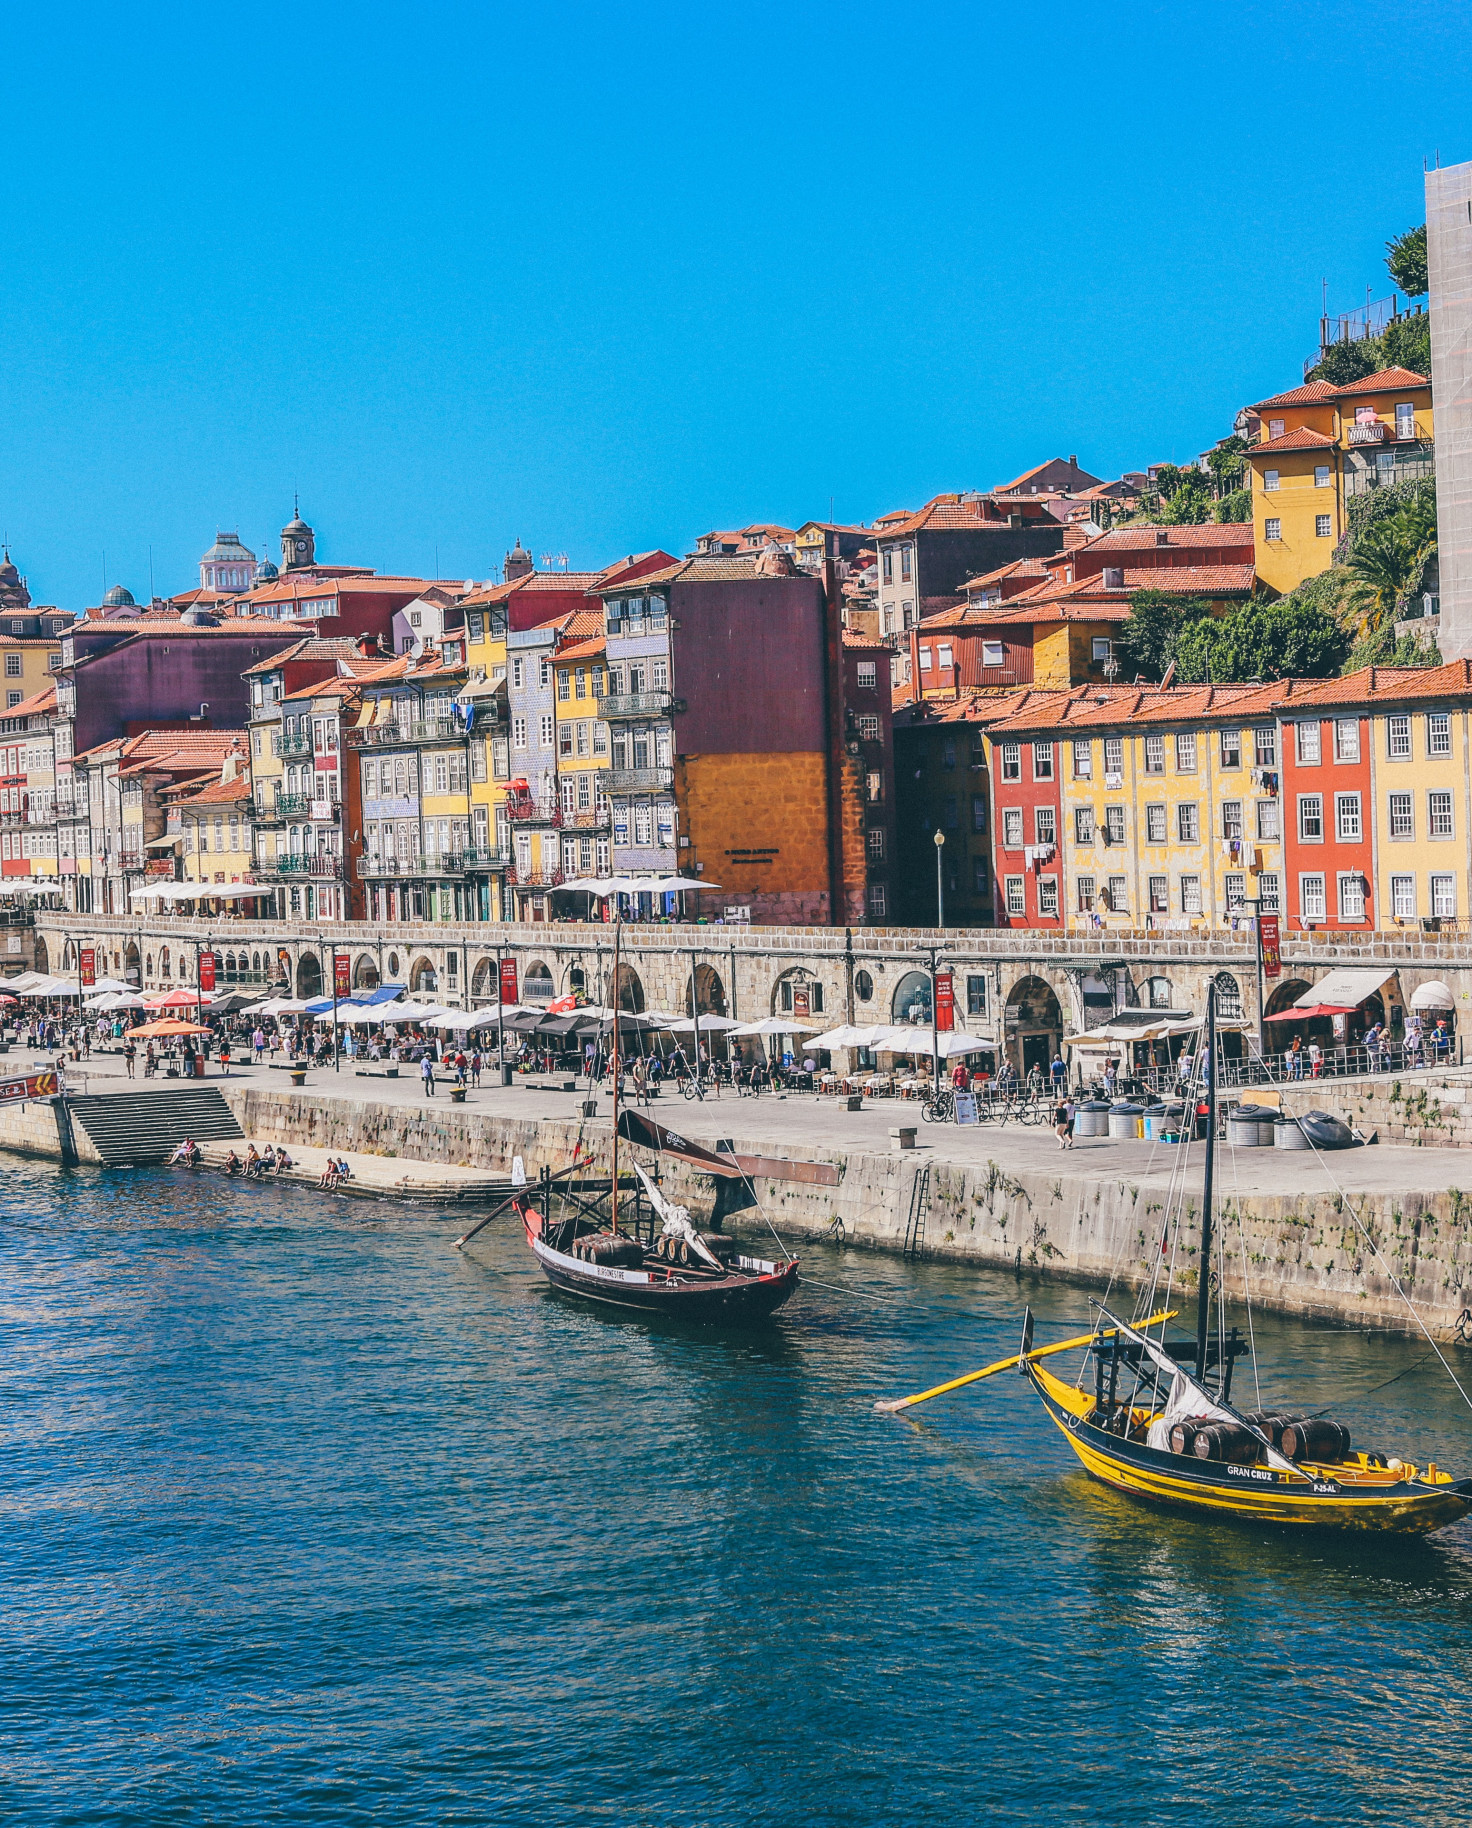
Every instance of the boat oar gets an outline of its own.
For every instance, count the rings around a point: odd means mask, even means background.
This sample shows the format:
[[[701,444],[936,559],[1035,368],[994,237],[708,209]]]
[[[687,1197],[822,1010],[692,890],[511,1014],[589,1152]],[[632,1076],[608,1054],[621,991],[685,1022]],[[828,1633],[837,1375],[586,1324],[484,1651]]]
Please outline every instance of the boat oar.
[[[1031,1361],[1091,1344],[1097,1338],[1113,1338],[1115,1330],[1109,1329],[1101,1333],[1093,1331],[1055,1344],[1011,1356],[988,1366],[904,1399],[877,1402],[875,1406],[876,1412],[897,1413],[939,1396],[1007,1370],[1016,1368],[1026,1360]],[[1171,1310],[1158,1313],[1139,1323],[1140,1330],[1172,1319],[1178,1310]]]

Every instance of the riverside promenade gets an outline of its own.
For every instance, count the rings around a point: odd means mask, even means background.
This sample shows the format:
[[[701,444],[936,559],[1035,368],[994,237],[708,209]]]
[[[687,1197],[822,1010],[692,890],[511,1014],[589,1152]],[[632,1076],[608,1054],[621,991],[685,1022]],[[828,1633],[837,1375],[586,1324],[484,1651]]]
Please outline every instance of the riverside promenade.
[[[649,1106],[652,1117],[702,1143],[729,1143],[751,1180],[760,1204],[736,1228],[773,1226],[788,1240],[822,1238],[868,1248],[1012,1268],[1016,1273],[1128,1284],[1149,1278],[1164,1251],[1179,1258],[1178,1283],[1194,1286],[1203,1150],[1134,1140],[1081,1139],[1064,1152],[1047,1125],[925,1125],[915,1103],[887,1099],[851,1113],[842,1103],[808,1094],[711,1097],[700,1103],[667,1091]],[[1403,1290],[1439,1337],[1472,1343],[1472,1162],[1462,1127],[1472,1078],[1436,1071],[1400,1081],[1332,1081],[1284,1092],[1289,1109],[1320,1108],[1345,1115],[1366,1134],[1399,1128],[1416,1136],[1325,1154],[1221,1146],[1216,1183],[1231,1277],[1247,1279],[1254,1303],[1335,1321],[1412,1330]],[[408,1211],[430,1201],[484,1206],[502,1197],[518,1158],[529,1177],[582,1158],[608,1163],[612,1100],[595,1093],[593,1116],[585,1115],[586,1083],[572,1093],[487,1083],[456,1105],[443,1081],[429,1098],[416,1075],[359,1077],[345,1062],[343,1070],[312,1069],[299,1090],[278,1067],[244,1065],[204,1083],[220,1091],[247,1142],[285,1144],[314,1181],[327,1152],[348,1157],[353,1176],[346,1190],[400,1202]],[[121,1059],[101,1055],[70,1075],[73,1090],[104,1101],[144,1092],[164,1112],[171,1093],[187,1100],[199,1082],[127,1080]],[[709,1200],[709,1181],[668,1160],[669,1190],[698,1213]],[[0,1111],[0,1145],[56,1153],[5,1128],[22,1114]],[[916,1147],[902,1148],[892,1131],[914,1127]]]

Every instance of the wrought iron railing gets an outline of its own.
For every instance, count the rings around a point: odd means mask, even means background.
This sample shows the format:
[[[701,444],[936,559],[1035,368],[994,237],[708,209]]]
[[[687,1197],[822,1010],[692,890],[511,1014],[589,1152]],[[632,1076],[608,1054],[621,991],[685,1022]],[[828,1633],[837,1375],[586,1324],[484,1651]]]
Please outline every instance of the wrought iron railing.
[[[666,690],[606,696],[598,700],[598,715],[606,721],[651,716],[667,715],[671,710],[673,702],[672,694]]]
[[[273,746],[279,756],[304,756],[313,754],[313,740],[310,734],[283,734],[278,737],[273,737]]]
[[[673,787],[673,767],[654,767],[650,768],[610,769],[606,777],[606,791],[611,794],[623,792],[666,791]]]

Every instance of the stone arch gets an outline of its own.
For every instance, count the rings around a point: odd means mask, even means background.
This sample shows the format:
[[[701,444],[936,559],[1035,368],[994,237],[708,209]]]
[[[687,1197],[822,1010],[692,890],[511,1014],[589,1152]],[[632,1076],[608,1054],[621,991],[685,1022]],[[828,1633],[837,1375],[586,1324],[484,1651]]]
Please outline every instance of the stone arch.
[[[259,951],[256,951],[251,954],[251,970],[258,978],[263,971],[262,957]]]
[[[892,995],[890,1017],[892,1024],[930,1026],[932,1019],[932,988],[929,973],[912,969],[901,977]]]
[[[497,962],[494,958],[484,957],[476,963],[472,980],[471,1001],[497,1002],[499,992],[497,968]]]
[[[724,987],[721,979],[713,967],[707,964],[699,964],[696,968],[694,975],[695,998],[699,1008],[692,1007],[691,990],[688,979],[685,992],[685,1012],[687,1016],[712,1014],[724,1017],[729,1014]]]
[[[636,971],[629,964],[620,964],[616,979],[614,1003],[616,1008],[636,1014],[643,1013],[646,1006],[643,985]]]
[[[59,970],[64,973],[76,968],[75,948],[72,941],[68,939],[63,942]]]
[[[1169,1009],[1173,1007],[1173,988],[1169,979],[1162,975],[1153,975],[1146,978],[1140,986],[1140,996],[1141,1006],[1150,1009]]]
[[[146,956],[144,963],[144,975],[145,981],[153,977],[153,958],[151,954]]]
[[[1008,1056],[1017,1072],[1025,1074],[1036,1065],[1046,1072],[1053,1055],[1060,1050],[1063,1036],[1062,1012],[1057,995],[1044,978],[1030,975],[1017,980],[1008,994],[1005,1011],[1006,1048]]]
[[[323,987],[323,977],[320,961],[314,953],[308,951],[301,954],[296,965],[296,997],[300,1000],[311,1000],[321,996]]]
[[[166,981],[172,977],[172,969],[170,948],[166,946],[161,949],[159,957],[159,976]]]
[[[1288,978],[1278,985],[1269,996],[1264,1014],[1269,1016],[1277,1014],[1287,1009],[1311,987],[1308,981],[1294,978]]]
[[[380,978],[376,957],[372,954],[360,954],[354,965],[352,982],[353,988],[372,991],[379,988]]]
[[[1219,1018],[1229,1020],[1241,1020],[1244,1013],[1241,987],[1236,977],[1230,972],[1224,970],[1216,973],[1214,979],[1217,994],[1216,1001],[1217,1014]]]
[[[34,943],[35,971],[44,974],[49,973],[49,956],[46,941],[37,934]]]
[[[800,1020],[811,1016],[823,1014],[825,1009],[824,987],[807,966],[795,966],[780,974],[773,987],[770,1012],[774,1015],[794,1014]]]
[[[432,959],[427,956],[422,956],[414,962],[411,969],[409,987],[411,994],[434,994],[438,987],[438,976]]]

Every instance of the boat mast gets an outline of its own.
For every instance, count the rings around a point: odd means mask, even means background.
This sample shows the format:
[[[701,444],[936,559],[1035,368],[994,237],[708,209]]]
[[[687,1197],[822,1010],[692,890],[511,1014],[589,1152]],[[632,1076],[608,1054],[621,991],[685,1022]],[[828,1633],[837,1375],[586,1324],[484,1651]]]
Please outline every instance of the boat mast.
[[[612,981],[612,1014],[613,1036],[612,1068],[613,1078],[613,1124],[611,1210],[611,1231],[617,1235],[619,1227],[619,1106],[620,1084],[619,1011],[619,984],[621,921],[616,902]]]
[[[1203,1193],[1203,1212],[1200,1246],[1197,1324],[1196,1375],[1198,1383],[1204,1381],[1207,1359],[1211,1287],[1211,1259],[1216,1125],[1216,986],[1214,977],[1208,981],[1206,997],[1206,1037],[1201,1066],[1206,1079],[1207,1129]]]

